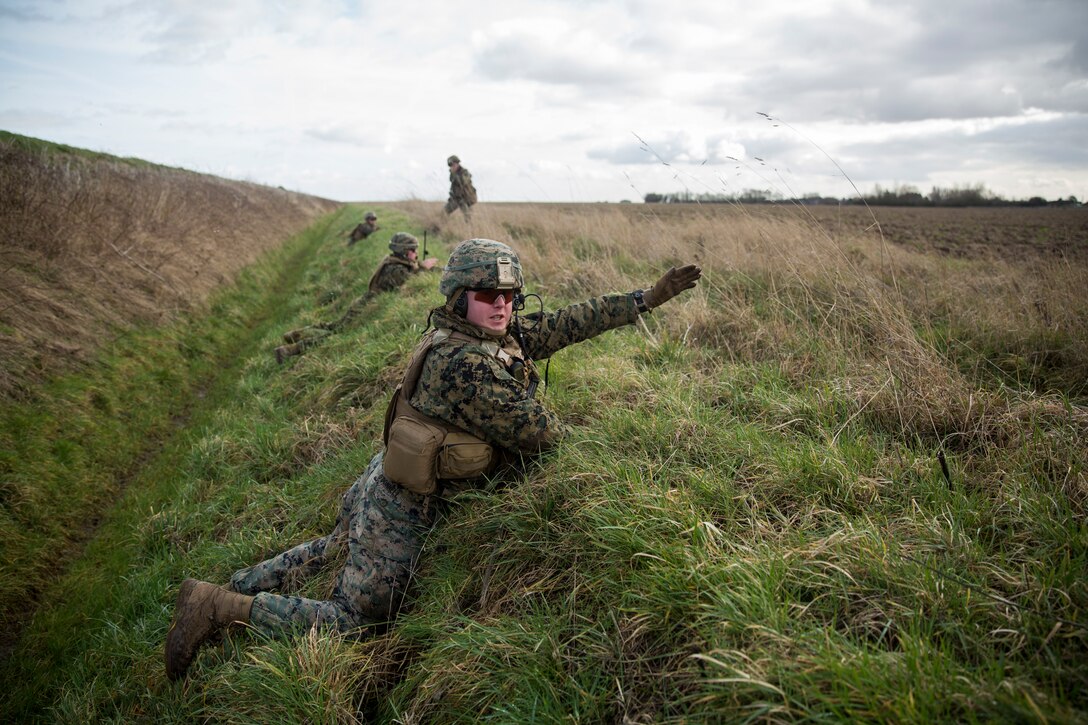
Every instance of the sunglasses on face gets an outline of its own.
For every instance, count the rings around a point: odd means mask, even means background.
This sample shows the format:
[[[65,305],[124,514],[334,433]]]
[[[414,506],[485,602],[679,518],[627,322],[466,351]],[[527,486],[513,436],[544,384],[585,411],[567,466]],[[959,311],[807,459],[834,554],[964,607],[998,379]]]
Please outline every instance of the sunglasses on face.
[[[505,289],[472,289],[476,300],[486,304],[492,304],[499,296],[503,296],[505,302],[511,302],[516,295],[520,293],[520,289],[513,290]]]

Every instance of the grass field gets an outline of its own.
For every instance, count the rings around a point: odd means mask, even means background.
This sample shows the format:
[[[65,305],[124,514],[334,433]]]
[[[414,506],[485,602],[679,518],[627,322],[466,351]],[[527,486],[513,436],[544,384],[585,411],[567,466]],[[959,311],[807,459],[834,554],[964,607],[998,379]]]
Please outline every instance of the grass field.
[[[480,204],[470,226],[431,203],[385,204],[379,238],[348,249],[335,234],[364,211],[354,206],[260,263],[216,309],[236,326],[232,359],[151,457],[133,461],[126,486],[84,550],[43,593],[39,609],[4,672],[4,720],[81,721],[376,722],[1088,721],[1088,445],[1085,255],[1074,239],[1071,252],[950,253],[921,231],[908,246],[861,219],[838,225],[800,209]],[[441,258],[455,240],[478,235],[511,242],[548,310],[595,294],[647,286],[672,263],[695,260],[706,270],[701,286],[633,325],[560,353],[552,360],[545,402],[576,427],[573,437],[514,481],[496,481],[457,498],[428,541],[405,611],[388,633],[359,643],[313,631],[278,641],[236,630],[201,654],[184,684],[166,682],[160,654],[178,585],[186,575],[223,583],[232,571],[330,529],[338,499],[375,450],[387,397],[437,298],[435,278],[420,275],[401,292],[376,299],[365,322],[281,367],[270,352],[282,330],[334,315],[362,289],[391,232],[441,229],[430,250]],[[256,280],[279,279],[283,292],[256,306]],[[330,589],[335,566],[298,590],[319,597]],[[103,443],[92,433],[76,447]]]

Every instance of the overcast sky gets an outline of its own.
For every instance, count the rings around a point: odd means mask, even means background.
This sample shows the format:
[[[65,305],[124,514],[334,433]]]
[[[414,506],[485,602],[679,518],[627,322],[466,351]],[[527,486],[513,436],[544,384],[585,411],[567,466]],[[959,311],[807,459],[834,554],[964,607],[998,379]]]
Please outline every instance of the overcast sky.
[[[473,174],[482,201],[615,201],[668,191],[731,193],[760,188],[791,196],[814,192],[835,197],[908,183],[926,194],[932,187],[981,184],[1007,198],[1088,196],[1088,0],[761,0],[584,0],[451,2],[436,0],[0,0],[0,129],[67,144],[312,193],[339,200],[444,199],[448,189],[447,156],[456,153]]]

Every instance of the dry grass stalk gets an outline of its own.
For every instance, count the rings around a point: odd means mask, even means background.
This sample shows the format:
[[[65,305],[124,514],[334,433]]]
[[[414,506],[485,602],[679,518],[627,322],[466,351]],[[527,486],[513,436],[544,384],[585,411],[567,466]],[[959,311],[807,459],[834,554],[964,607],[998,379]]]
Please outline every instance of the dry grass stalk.
[[[89,159],[68,153],[29,148],[0,140],[0,338],[0,395],[28,394],[41,379],[91,358],[102,343],[137,324],[162,322],[203,302],[212,292],[261,255],[336,206],[334,202],[300,194],[180,170],[113,159]]]
[[[1034,334],[1061,336],[1071,365],[1088,371],[1088,304],[1081,290],[1086,271],[1083,255],[1055,256],[1049,246],[1034,253],[1022,245],[1013,247],[1016,259],[1003,258],[995,251],[951,258],[940,251],[938,230],[933,230],[930,251],[924,251],[926,228],[900,233],[906,244],[890,243],[863,211],[835,209],[760,206],[480,204],[468,224],[458,215],[446,218],[439,205],[412,200],[399,206],[450,241],[477,235],[509,242],[518,250],[534,288],[553,304],[606,291],[645,287],[672,264],[696,260],[707,272],[700,288],[658,318],[672,336],[716,349],[733,361],[783,361],[803,384],[817,367],[853,399],[857,410],[904,434],[940,441],[1002,441],[1010,408],[1030,403],[1009,403],[1002,394],[980,390],[932,341],[934,330],[969,329],[984,335],[1020,331],[1028,355]]]

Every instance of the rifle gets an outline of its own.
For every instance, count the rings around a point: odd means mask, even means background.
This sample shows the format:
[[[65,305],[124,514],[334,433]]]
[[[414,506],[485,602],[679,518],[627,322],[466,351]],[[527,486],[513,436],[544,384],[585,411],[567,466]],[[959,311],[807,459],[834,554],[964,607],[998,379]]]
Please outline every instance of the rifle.
[[[427,256],[427,230],[424,230],[423,250],[422,259],[426,260]]]

